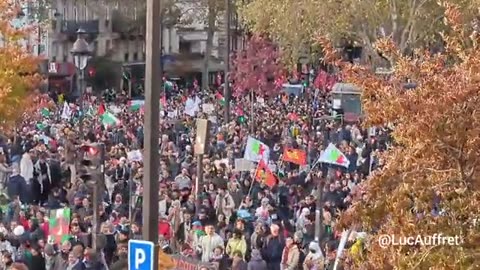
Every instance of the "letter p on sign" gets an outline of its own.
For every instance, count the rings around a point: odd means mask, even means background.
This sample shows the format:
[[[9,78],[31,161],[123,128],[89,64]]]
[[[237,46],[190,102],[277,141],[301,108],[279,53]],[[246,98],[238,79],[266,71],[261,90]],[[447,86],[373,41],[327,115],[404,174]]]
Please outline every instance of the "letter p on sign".
[[[144,262],[145,263],[146,258],[146,254],[144,250],[136,249],[135,252],[135,269],[140,269],[140,264],[141,266]]]
[[[153,269],[154,248],[154,244],[152,242],[140,240],[130,240],[128,244],[128,260],[129,270],[149,270]]]

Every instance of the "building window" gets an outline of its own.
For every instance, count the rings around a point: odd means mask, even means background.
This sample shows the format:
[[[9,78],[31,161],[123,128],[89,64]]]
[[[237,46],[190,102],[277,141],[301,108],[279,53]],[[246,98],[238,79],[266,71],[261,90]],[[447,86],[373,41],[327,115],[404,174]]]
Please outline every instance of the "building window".
[[[98,51],[98,41],[94,41],[93,46],[95,47],[89,49],[94,49],[92,50],[94,55],[97,55]]]
[[[74,17],[75,21],[78,21],[78,13],[76,5],[76,3],[74,7],[73,6]]]
[[[133,61],[138,61],[138,54],[136,51],[133,55]]]
[[[56,56],[58,53],[58,44],[57,42],[53,42],[52,45],[52,50],[51,54],[54,56]]]
[[[189,41],[180,41],[179,44],[179,53],[183,54],[187,54],[191,53],[191,51],[192,43]]]
[[[106,49],[107,51],[113,49],[111,48],[112,44],[111,46],[111,40],[106,40]]]
[[[65,57],[65,55],[68,56],[69,49],[68,48],[68,44],[64,43],[62,47],[63,47],[62,49],[62,53]]]
[[[125,53],[124,56],[124,62],[128,62],[129,60],[129,53]]]
[[[143,56],[143,61],[147,60],[146,59],[146,53],[144,51]]]

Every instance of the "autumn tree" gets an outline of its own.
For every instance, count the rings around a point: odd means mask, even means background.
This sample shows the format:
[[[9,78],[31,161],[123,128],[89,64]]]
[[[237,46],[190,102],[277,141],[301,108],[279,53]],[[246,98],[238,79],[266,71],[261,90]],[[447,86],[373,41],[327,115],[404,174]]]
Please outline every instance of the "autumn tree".
[[[336,45],[342,45],[342,41],[354,41],[363,47],[365,57],[375,63],[381,60],[373,45],[379,38],[390,37],[401,53],[409,53],[414,49],[420,47],[430,47],[440,40],[439,32],[445,29],[443,23],[444,8],[437,1],[423,0],[366,0],[362,1],[354,0],[333,1],[301,0],[296,1],[284,0],[252,0],[240,5],[240,11],[245,22],[254,33],[267,33],[278,43],[284,52],[283,56],[287,62],[294,63],[304,54],[309,51],[310,46],[318,35],[328,36]],[[477,3],[474,1],[450,0],[459,4],[466,17],[471,17],[470,10],[476,10]]]
[[[341,217],[341,227],[354,229],[368,233],[365,254],[350,254],[355,264],[354,269],[480,269],[480,234],[478,229],[480,206],[480,113],[478,106],[480,99],[480,55],[480,37],[476,24],[466,20],[459,6],[445,5],[445,17],[451,33],[444,36],[445,45],[443,54],[432,54],[427,50],[417,50],[413,56],[404,56],[392,39],[382,39],[376,45],[377,49],[395,60],[394,72],[388,80],[378,76],[364,66],[341,64],[332,45],[321,38],[321,44],[326,50],[326,59],[340,66],[345,80],[361,87],[363,104],[367,116],[366,126],[392,125],[393,129],[394,146],[387,150],[381,158],[385,161],[385,165],[368,178],[358,189],[364,192]],[[436,234],[447,236],[459,236],[461,240],[458,246],[445,244],[404,246],[387,244],[382,246],[379,240],[384,239],[384,235],[394,235],[398,241],[401,237],[432,236]],[[407,90],[404,86],[407,81],[416,82],[416,88]]]
[[[284,68],[280,61],[280,53],[275,44],[266,38],[259,36],[253,36],[249,40],[245,49],[237,52],[232,61],[232,69],[231,78],[234,83],[233,88],[233,96],[240,96],[251,91],[262,96],[267,96],[275,94],[279,92],[282,86],[284,72]]]
[[[18,24],[17,17],[20,11],[20,6],[16,5],[12,5],[11,1],[5,0],[0,0],[0,103],[0,126],[5,127],[15,122],[21,115],[31,101],[34,87],[39,80],[36,74],[38,66],[38,59],[27,51],[25,45],[34,26],[22,26]]]

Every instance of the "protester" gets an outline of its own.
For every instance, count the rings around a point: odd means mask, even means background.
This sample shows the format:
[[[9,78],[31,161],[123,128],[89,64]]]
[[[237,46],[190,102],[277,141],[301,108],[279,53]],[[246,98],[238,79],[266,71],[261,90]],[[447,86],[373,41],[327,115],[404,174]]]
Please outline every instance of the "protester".
[[[311,89],[301,96],[281,94],[271,97],[256,97],[253,101],[247,96],[235,97],[231,104],[231,122],[225,123],[221,92],[194,89],[176,89],[161,99],[159,154],[159,242],[164,252],[178,259],[189,257],[203,267],[219,269],[319,270],[333,266],[341,233],[334,230],[339,210],[346,210],[354,199],[363,197],[362,182],[371,171],[383,165],[380,155],[389,145],[388,128],[363,129],[358,123],[347,123],[328,117],[330,97],[327,91]],[[119,93],[106,99],[85,94],[82,114],[79,104],[55,103],[43,96],[38,102],[42,108],[38,113],[25,116],[15,131],[2,138],[6,148],[0,156],[0,185],[5,202],[2,206],[3,217],[0,226],[0,246],[4,266],[13,267],[12,263],[23,262],[40,270],[89,269],[123,269],[125,265],[128,239],[142,239],[143,159],[143,100],[130,100]],[[106,146],[105,167],[105,183],[93,182],[81,160],[84,155],[82,146],[101,142]],[[211,121],[210,135],[202,164],[195,153],[196,118],[205,118]],[[92,250],[94,223],[105,238],[105,244],[97,250]],[[322,220],[320,235],[315,235],[315,212],[321,210]],[[93,200],[93,186],[98,188],[100,201]],[[359,253],[363,241],[354,241],[354,249]],[[325,153],[338,156],[338,160],[327,160]],[[98,211],[98,220],[94,222],[94,211]]]

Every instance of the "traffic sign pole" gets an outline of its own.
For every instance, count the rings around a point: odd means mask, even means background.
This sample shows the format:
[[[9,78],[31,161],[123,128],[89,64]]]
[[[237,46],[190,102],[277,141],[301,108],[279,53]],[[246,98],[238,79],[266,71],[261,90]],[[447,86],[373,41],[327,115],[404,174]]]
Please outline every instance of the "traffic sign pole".
[[[158,258],[158,253],[154,251],[156,250],[153,242],[141,240],[130,240],[128,243],[128,270],[147,270],[158,269],[158,262],[156,258]]]

